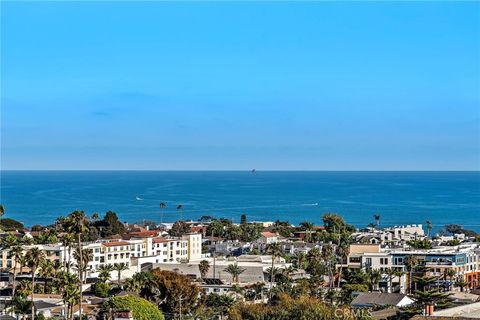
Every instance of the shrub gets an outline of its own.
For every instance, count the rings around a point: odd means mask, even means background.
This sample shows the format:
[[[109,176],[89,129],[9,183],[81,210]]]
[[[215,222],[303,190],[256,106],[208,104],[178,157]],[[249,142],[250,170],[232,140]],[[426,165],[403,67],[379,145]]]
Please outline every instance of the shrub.
[[[120,297],[113,297],[108,301],[104,303],[103,308],[105,312],[110,310],[114,312],[121,311],[131,311],[135,320],[164,320],[164,316],[156,306],[150,302],[142,298],[133,296],[124,296]]]
[[[100,282],[96,282],[92,287],[92,291],[95,295],[99,297],[104,298],[108,297],[110,289],[110,285],[108,283]]]

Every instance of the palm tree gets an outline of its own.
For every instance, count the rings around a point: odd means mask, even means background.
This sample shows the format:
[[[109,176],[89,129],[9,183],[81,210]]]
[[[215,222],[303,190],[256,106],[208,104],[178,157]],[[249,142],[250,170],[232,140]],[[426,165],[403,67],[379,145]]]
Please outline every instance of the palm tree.
[[[26,254],[26,259],[29,267],[31,271],[32,282],[32,286],[31,303],[32,301],[31,316],[32,320],[34,320],[35,316],[33,301],[34,297],[35,285],[35,274],[37,270],[37,269],[42,263],[45,258],[45,253],[38,248],[36,247],[32,247],[34,248],[29,249]]]
[[[85,249],[80,250],[77,247],[74,251],[73,256],[76,262],[74,266],[78,273],[81,275],[82,279],[82,284],[84,284],[86,280],[87,276],[88,267],[88,263],[93,260],[93,252],[92,250],[87,248]],[[80,259],[83,262],[79,263]]]
[[[381,218],[380,214],[374,214],[373,216],[376,222],[376,226],[379,227],[380,223],[380,218]]]
[[[321,255],[321,257],[324,262],[326,268],[328,272],[329,282],[329,286],[330,292],[333,288],[333,267],[334,269],[333,262],[333,246],[330,244],[326,244],[322,246]]]
[[[455,281],[455,285],[460,288],[461,292],[464,292],[464,288],[466,288],[469,284],[463,276],[459,275],[456,279]]]
[[[23,252],[23,248],[21,245],[17,245],[11,248],[12,259],[13,258],[14,259],[13,282],[12,296],[15,296],[16,285],[17,267],[20,261],[24,256]]]
[[[127,264],[122,262],[123,263],[114,263],[113,268],[116,272],[117,270],[117,277],[118,285],[120,288],[121,276],[122,271],[128,270],[128,268]]]
[[[53,263],[51,260],[44,259],[41,265],[40,264],[40,269],[39,273],[40,275],[44,280],[44,293],[47,293],[47,289],[48,279],[52,277],[53,277],[54,272]]]
[[[403,270],[398,268],[397,270],[396,268],[396,277],[398,277],[399,285],[401,281],[401,277],[406,273]]]
[[[184,205],[181,204],[177,205],[176,209],[180,212],[180,220],[183,220],[183,206]]]
[[[70,267],[68,263],[67,265],[67,261],[69,261],[70,261],[71,254],[71,250],[72,246],[75,242],[75,238],[73,234],[68,233],[62,236],[62,244],[64,248],[64,260],[63,258],[64,267],[67,271],[68,272],[70,271]],[[68,254],[68,260],[67,259],[67,252]]]
[[[210,263],[206,260],[201,260],[198,266],[202,280],[207,275],[210,268]]]
[[[20,266],[20,274],[23,274],[23,269],[27,264],[26,258],[25,255],[23,255],[18,257],[18,262]]]
[[[160,207],[161,215],[160,223],[163,223],[164,213],[165,207],[166,209],[166,204],[164,202],[160,202],[159,207]]]
[[[372,292],[377,290],[379,281],[381,280],[382,274],[379,270],[373,269],[367,269],[367,273],[369,281],[371,286],[371,290]]]
[[[92,220],[95,221],[99,219],[99,214],[95,212],[94,212],[91,217]]]
[[[232,284],[233,282],[238,283],[239,281],[239,275],[243,273],[246,269],[243,269],[239,267],[237,263],[235,263],[227,266],[224,271],[228,273],[232,276]]]
[[[296,251],[295,256],[294,255],[293,260],[294,264],[297,269],[303,269],[305,268],[306,258],[306,254],[303,252]]]
[[[12,300],[8,309],[9,312],[12,312],[16,314],[20,314],[22,315],[22,319],[26,319],[26,316],[31,309],[33,309],[33,305],[32,301],[28,300],[25,296],[20,295],[18,296],[13,296]]]
[[[346,261],[348,258],[350,251],[350,245],[347,243],[341,243],[337,248],[337,254],[339,258],[340,262],[340,265],[338,275],[338,288],[340,288],[341,282],[342,272],[344,261]]]
[[[387,274],[389,282],[389,285],[388,292],[391,293],[393,292],[393,280],[397,275],[397,269],[393,268],[389,268],[384,272]]]
[[[9,233],[6,237],[1,239],[0,242],[0,243],[4,250],[7,250],[13,247],[18,244],[19,244],[18,238],[12,233]]]
[[[446,280],[448,276],[449,282],[449,291],[451,290],[451,286],[452,280],[453,278],[456,274],[455,270],[451,269],[445,269],[444,274],[444,279]]]
[[[2,216],[6,213],[5,212],[3,204],[0,204],[0,228],[2,224],[1,223]]]
[[[430,237],[432,229],[433,229],[433,225],[431,221],[429,220],[426,221],[427,233],[427,237]]]
[[[406,257],[405,258],[405,262],[404,262],[407,267],[407,271],[409,272],[409,293],[412,293],[412,283],[413,273],[414,269],[417,264],[417,260],[416,256],[410,255]]]
[[[305,229],[305,238],[306,242],[310,242],[312,234],[311,233],[314,227],[314,224],[310,222],[306,221],[301,223],[300,222],[300,226],[304,231]]]
[[[266,253],[270,255],[271,255],[271,265],[270,284],[270,291],[269,296],[271,300],[272,294],[273,278],[274,262],[277,257],[281,256],[282,252],[280,245],[278,242],[274,242],[276,243],[271,243],[267,245],[266,249]]]
[[[105,265],[100,265],[99,270],[99,278],[102,279],[103,282],[106,282],[111,279],[111,272],[115,270],[111,264],[103,264]]]
[[[89,230],[86,224],[88,221],[86,217],[84,211],[76,210],[70,214],[69,221],[69,228],[68,228],[70,232],[76,235],[77,239],[77,244],[79,255],[79,260],[77,261],[79,272],[79,292],[80,290],[79,299],[79,318],[82,319],[82,298],[83,276],[81,270],[83,270],[83,255],[82,244],[81,239],[82,235],[88,233]]]

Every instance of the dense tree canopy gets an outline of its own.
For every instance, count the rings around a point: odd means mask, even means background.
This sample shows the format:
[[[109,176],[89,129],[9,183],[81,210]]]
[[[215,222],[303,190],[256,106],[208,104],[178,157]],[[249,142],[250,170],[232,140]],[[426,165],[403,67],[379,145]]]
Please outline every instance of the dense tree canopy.
[[[164,320],[164,316],[156,306],[152,303],[142,298],[133,296],[124,296],[120,297],[114,297],[105,302],[103,306],[103,310],[107,313],[114,312],[127,311],[131,311],[135,320]]]

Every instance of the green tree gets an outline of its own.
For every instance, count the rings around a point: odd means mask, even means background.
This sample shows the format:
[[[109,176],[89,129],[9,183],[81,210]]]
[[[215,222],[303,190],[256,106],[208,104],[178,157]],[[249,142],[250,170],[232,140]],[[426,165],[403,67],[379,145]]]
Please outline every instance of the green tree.
[[[111,278],[111,272],[115,271],[114,270],[113,266],[110,264],[104,264],[99,266],[99,278],[104,282],[106,282],[110,280]]]
[[[247,223],[247,218],[246,214],[242,214],[240,218],[240,224],[242,225],[246,225]]]
[[[120,286],[121,280],[121,273],[126,270],[128,270],[128,266],[127,264],[122,262],[123,263],[114,263],[113,267],[114,269],[117,273],[117,278],[118,286]]]
[[[202,279],[206,277],[210,268],[210,263],[206,260],[201,260],[198,266],[200,274]]]
[[[431,221],[429,220],[426,221],[427,235],[428,239],[431,235],[431,232],[433,228],[433,225]]]
[[[99,225],[102,226],[102,230],[101,235],[102,237],[106,237],[114,235],[124,235],[127,231],[124,225],[121,221],[120,222],[116,213],[112,211],[107,211],[102,221],[99,221]]]
[[[468,288],[469,283],[466,280],[462,275],[459,275],[455,280],[455,286],[459,287],[461,291],[462,293],[467,286]]]
[[[114,297],[110,299],[104,303],[102,308],[105,313],[110,314],[114,312],[125,311],[132,311],[134,320],[164,320],[164,316],[156,306],[150,302],[142,298],[133,296],[123,296],[121,297]]]
[[[229,264],[225,269],[224,271],[232,276],[232,283],[238,283],[239,281],[239,275],[243,273],[246,270],[239,267],[237,263],[233,263],[235,264]]]
[[[12,296],[15,296],[16,285],[17,269],[18,266],[20,262],[24,257],[23,248],[21,245],[15,245],[15,246],[11,248],[11,251],[12,257],[14,261],[13,283]]]
[[[20,222],[10,218],[4,218],[0,220],[0,225],[4,231],[11,231],[22,230],[24,227],[24,225]]]
[[[37,270],[37,269],[43,262],[45,258],[45,253],[38,248],[36,247],[32,247],[34,248],[29,249],[26,254],[26,259],[31,272],[32,293],[31,296],[32,307],[31,312],[31,319],[34,320],[35,316],[34,308],[33,303],[34,296],[35,280],[35,274]]]
[[[160,221],[160,223],[163,223],[164,213],[165,207],[166,209],[166,204],[164,202],[160,202],[159,206],[161,214]]]
[[[110,289],[110,287],[109,283],[101,282],[95,282],[92,287],[92,291],[95,295],[99,297],[104,298],[108,297]]]
[[[408,255],[410,256],[406,256],[404,262],[407,268],[408,273],[409,277],[409,281],[408,290],[409,293],[412,293],[412,288],[413,272],[418,262],[417,257],[412,255]]]
[[[180,313],[184,314],[189,313],[197,307],[198,302],[199,290],[197,286],[193,284],[189,278],[174,272],[155,269],[151,272],[153,279],[148,281],[149,290],[155,289],[155,299],[162,302],[159,307],[166,313],[180,314]]]
[[[190,226],[185,222],[183,221],[176,221],[173,225],[169,232],[170,235],[176,237],[180,237],[190,232],[191,230]]]
[[[88,220],[83,211],[77,210],[69,214],[68,224],[68,228],[69,232],[73,233],[77,238],[77,248],[79,256],[77,261],[79,278],[79,282],[78,286],[79,290],[79,317],[82,318],[82,301],[83,273],[84,267],[83,269],[84,262],[83,257],[82,242],[81,240],[83,235],[89,232],[87,225]]]
[[[3,216],[4,216],[5,212],[5,210],[3,204],[0,203],[0,228],[2,225],[1,221]]]
[[[305,241],[307,242],[311,242],[312,238],[312,233],[314,226],[314,224],[310,222],[306,221],[300,223],[300,226],[303,231],[305,231]]]
[[[367,273],[370,285],[371,291],[375,291],[378,290],[378,286],[379,282],[381,279],[382,275],[380,271],[376,269],[367,269]]]
[[[20,295],[15,295],[17,296],[13,296],[11,303],[8,309],[9,312],[13,312],[13,313],[22,315],[22,319],[27,319],[27,315],[30,310],[33,310],[34,306],[33,307],[33,302],[27,299],[26,296]]]
[[[270,299],[272,296],[272,291],[274,275],[273,276],[274,267],[274,263],[276,259],[280,256],[281,256],[282,252],[280,245],[277,241],[274,243],[268,244],[266,248],[266,253],[271,256],[271,263],[270,284]]]

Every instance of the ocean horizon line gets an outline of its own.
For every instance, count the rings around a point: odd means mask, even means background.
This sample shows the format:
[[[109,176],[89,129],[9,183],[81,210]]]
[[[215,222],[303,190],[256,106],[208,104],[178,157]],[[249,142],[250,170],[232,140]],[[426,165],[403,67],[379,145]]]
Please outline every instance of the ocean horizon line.
[[[250,172],[254,171],[255,173],[262,172],[333,172],[331,173],[340,172],[350,173],[355,172],[363,172],[367,173],[376,172],[391,172],[393,173],[398,172],[413,173],[417,172],[419,173],[423,172],[434,173],[436,172],[441,173],[446,173],[450,172],[455,173],[459,173],[463,172],[468,173],[480,173],[480,169],[476,170],[457,170],[451,169],[439,170],[417,169],[361,169],[305,169],[255,169],[250,169],[171,169],[173,170],[167,169],[0,169],[0,172]]]

